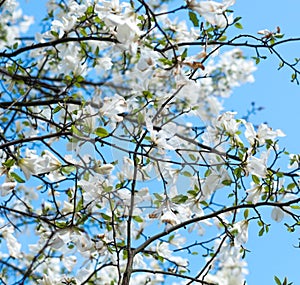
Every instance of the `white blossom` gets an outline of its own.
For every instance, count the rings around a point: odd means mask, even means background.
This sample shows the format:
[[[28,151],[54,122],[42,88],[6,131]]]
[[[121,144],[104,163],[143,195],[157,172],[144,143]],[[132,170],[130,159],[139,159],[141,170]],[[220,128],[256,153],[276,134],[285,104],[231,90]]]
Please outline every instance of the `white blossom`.
[[[284,213],[282,209],[279,207],[273,207],[271,214],[272,219],[277,222],[281,222],[282,221],[284,217]]]
[[[218,27],[223,28],[232,23],[233,20],[232,15],[228,15],[224,16],[223,14],[226,10],[228,7],[232,6],[235,2],[235,0],[225,0],[221,3],[213,1],[203,1],[197,2],[194,0],[188,0],[188,6],[193,10],[194,10],[204,17],[206,21],[213,25],[215,25]]]
[[[14,190],[17,185],[17,184],[18,183],[14,182],[7,181],[0,185],[0,196],[3,196],[1,197],[8,195]]]
[[[262,152],[260,158],[258,158],[254,156],[249,156],[247,159],[246,169],[248,174],[257,175],[255,176],[265,178],[267,174],[267,162],[270,152]]]
[[[275,131],[271,128],[265,124],[261,124],[255,132],[254,126],[249,122],[245,122],[246,131],[245,132],[245,136],[249,142],[252,146],[256,145],[258,146],[263,145],[266,141],[267,140],[273,140],[273,141],[278,137],[282,137],[286,135],[280,130],[279,129]]]
[[[17,259],[22,258],[21,247],[21,245],[18,241],[14,234],[14,230],[13,230],[12,226],[8,226],[3,229],[2,228],[2,233],[4,240],[5,238],[6,243],[10,256]]]

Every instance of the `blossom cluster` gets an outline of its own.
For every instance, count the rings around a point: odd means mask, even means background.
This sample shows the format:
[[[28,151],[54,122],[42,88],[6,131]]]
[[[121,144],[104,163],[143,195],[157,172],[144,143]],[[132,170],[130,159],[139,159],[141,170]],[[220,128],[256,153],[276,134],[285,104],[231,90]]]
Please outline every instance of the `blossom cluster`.
[[[285,172],[275,164],[282,153],[278,141],[285,134],[280,130],[274,130],[266,124],[255,125],[235,113],[224,110],[223,101],[241,84],[254,82],[253,74],[256,68],[253,62],[245,57],[241,49],[222,50],[221,38],[236,20],[230,10],[236,1],[187,1],[175,11],[183,10],[186,18],[190,17],[193,26],[172,16],[171,7],[157,1],[49,0],[43,30],[37,33],[33,42],[20,48],[16,44],[20,32],[25,32],[33,18],[22,16],[15,1],[9,0],[1,8],[4,16],[0,20],[0,32],[5,34],[3,46],[11,46],[11,50],[3,53],[5,59],[0,70],[3,83],[0,106],[3,110],[1,122],[1,176],[0,195],[2,199],[0,226],[2,230],[1,236],[7,248],[0,252],[0,263],[10,265],[6,271],[0,267],[0,277],[6,284],[123,284],[159,284],[170,282],[181,284],[176,278],[188,279],[211,284],[228,285],[243,284],[248,272],[244,255],[250,221],[257,219],[261,234],[268,231],[268,226],[259,213],[259,206],[273,206],[271,216],[277,223],[293,211],[299,190],[299,183],[295,177],[299,176],[300,160],[299,155],[290,153],[289,166],[290,172]],[[191,267],[190,255],[201,254],[207,258],[195,268]],[[190,43],[198,43],[197,49],[191,48]],[[24,233],[31,236],[30,241],[25,240]],[[198,17],[205,23],[197,26]]]
[[[19,6],[19,3],[15,0],[8,0],[3,2],[2,6],[0,8],[1,15],[0,20],[0,49],[4,49],[7,46],[11,46],[11,45],[20,43],[20,41],[16,41],[16,39],[26,32],[33,23],[35,19],[31,16],[23,15],[22,10]]]

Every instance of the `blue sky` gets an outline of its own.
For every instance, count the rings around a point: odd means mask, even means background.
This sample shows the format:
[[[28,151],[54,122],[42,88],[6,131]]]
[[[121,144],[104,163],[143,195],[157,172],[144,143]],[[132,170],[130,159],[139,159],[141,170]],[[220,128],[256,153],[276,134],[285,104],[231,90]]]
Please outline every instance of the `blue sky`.
[[[225,101],[226,108],[230,110],[236,110],[241,114],[245,114],[252,101],[258,106],[262,106],[264,109],[251,118],[256,124],[266,122],[275,129],[281,128],[287,136],[281,140],[280,146],[285,146],[292,153],[300,153],[300,130],[299,117],[300,95],[300,86],[290,82],[291,71],[287,69],[277,71],[279,61],[265,52],[269,58],[257,65],[258,69],[254,75],[256,81],[252,84],[248,84],[236,89],[231,98]],[[300,250],[292,246],[298,244],[299,230],[292,234],[286,231],[285,227],[282,223],[272,225],[270,233],[262,237],[257,237],[257,227],[253,224],[250,228],[250,234],[247,246],[251,251],[247,258],[250,273],[247,279],[249,285],[262,284],[274,284],[273,275],[277,275],[282,280],[285,275],[295,285],[300,284],[299,278]],[[236,16],[241,16],[244,29],[241,33],[249,33],[256,34],[257,30],[265,29],[274,30],[278,25],[286,37],[299,37],[300,17],[299,19],[300,2],[296,0],[277,1],[267,0],[257,0],[247,1],[237,0],[233,9]],[[279,50],[288,58],[300,57],[300,43],[283,45]],[[252,50],[245,50],[248,55],[253,56]]]
[[[258,69],[254,74],[256,79],[254,84],[244,86],[236,89],[232,97],[227,101],[225,106],[229,109],[241,110],[243,115],[249,106],[253,100],[257,105],[266,108],[257,114],[253,119],[256,123],[267,122],[274,128],[280,128],[286,133],[287,137],[282,140],[282,145],[286,145],[291,152],[300,152],[299,138],[300,126],[298,122],[297,117],[300,100],[300,87],[294,83],[290,82],[291,71],[287,69],[277,70],[279,61],[275,57],[271,56],[265,51],[268,56],[267,60],[263,61],[258,65]],[[286,37],[300,37],[299,27],[300,25],[300,19],[298,14],[300,7],[300,2],[296,0],[288,0],[284,2],[267,0],[261,1],[257,0],[247,1],[236,0],[236,5],[232,7],[235,11],[235,16],[242,16],[242,23],[244,27],[243,33],[249,33],[256,34],[258,30],[265,29],[274,30],[278,25]],[[287,58],[300,57],[300,43],[284,44],[279,50]],[[252,50],[246,50],[250,57],[254,55]]]
[[[298,85],[290,82],[291,70],[285,69],[277,72],[278,60],[271,56],[265,51],[268,59],[260,63],[254,75],[256,80],[254,84],[248,84],[234,90],[232,97],[225,100],[225,106],[227,110],[234,110],[243,116],[250,107],[252,101],[257,105],[265,108],[251,118],[257,124],[266,122],[275,129],[279,128],[283,130],[287,136],[281,140],[281,145],[286,147],[291,153],[300,153],[300,126],[299,122],[300,90]],[[276,275],[282,279],[287,276],[289,281],[293,281],[295,285],[299,284],[300,249],[292,247],[298,244],[299,230],[292,234],[288,233],[283,224],[274,224],[271,228],[270,233],[262,237],[258,237],[258,228],[253,224],[250,228],[250,236],[247,246],[251,251],[247,257],[250,273],[247,279],[249,285],[266,284],[275,284],[272,277]],[[234,16],[241,16],[244,29],[240,32],[256,34],[258,30],[265,29],[274,30],[278,25],[287,37],[299,37],[300,17],[299,18],[300,5],[299,0],[276,1],[272,0],[253,0],[249,1],[237,0],[236,5],[232,7],[235,12]],[[38,0],[30,0],[23,6],[25,13],[40,16],[44,14],[46,1]],[[282,46],[279,50],[288,58],[300,57],[300,44],[293,43]],[[246,55],[254,56],[254,51],[245,50]]]

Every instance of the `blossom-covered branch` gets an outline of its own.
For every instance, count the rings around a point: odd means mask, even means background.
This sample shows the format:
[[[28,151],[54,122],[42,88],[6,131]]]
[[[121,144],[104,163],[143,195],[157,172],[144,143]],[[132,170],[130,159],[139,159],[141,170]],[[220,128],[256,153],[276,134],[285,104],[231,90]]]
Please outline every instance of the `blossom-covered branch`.
[[[246,258],[249,223],[257,223],[260,235],[267,233],[272,225],[262,208],[270,209],[270,217],[277,222],[284,220],[288,231],[293,232],[299,226],[300,154],[288,154],[278,143],[284,131],[273,129],[266,124],[254,125],[249,116],[243,117],[224,109],[223,103],[239,85],[254,82],[254,73],[265,49],[281,61],[280,68],[287,66],[293,71],[292,80],[297,82],[298,60],[289,63],[276,48],[282,44],[300,42],[298,38],[284,39],[279,27],[274,31],[262,30],[256,35],[241,34],[241,17],[234,17],[234,0],[215,1],[189,0],[180,3],[161,1],[89,1],[47,1],[47,14],[42,21],[42,29],[33,35],[27,32],[34,18],[23,14],[17,0],[8,0],[0,2],[0,114],[0,157],[1,161],[0,208],[1,243],[6,246],[0,252],[0,279],[3,284],[187,284],[196,283],[210,285],[244,284],[248,274]],[[280,163],[282,155],[287,158],[288,163],[286,167]],[[253,58],[247,58],[244,51],[250,49]],[[228,39],[228,31],[235,35]]]

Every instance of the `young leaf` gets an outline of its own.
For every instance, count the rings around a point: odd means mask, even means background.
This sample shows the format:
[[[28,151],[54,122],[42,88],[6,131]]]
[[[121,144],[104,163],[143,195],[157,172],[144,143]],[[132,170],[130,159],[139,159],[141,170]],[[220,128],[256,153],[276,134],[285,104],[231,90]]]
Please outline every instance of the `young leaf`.
[[[220,40],[218,41],[223,41],[227,40],[227,36],[225,35],[224,35],[218,39]]]
[[[163,197],[157,193],[153,193],[153,194],[157,200],[162,201],[163,201]]]
[[[198,27],[199,25],[199,21],[197,16],[194,12],[190,11],[189,12],[189,18],[193,24],[195,26],[193,27]]]
[[[194,161],[198,160],[197,159],[194,154],[189,154],[190,159]]]
[[[75,125],[72,125],[71,128],[71,132],[76,135],[79,136],[83,136],[83,134],[77,129]]]
[[[242,23],[241,25],[238,21],[237,23],[234,24],[235,27],[239,29],[243,29]]]
[[[172,202],[177,204],[181,204],[186,202],[188,199],[188,197],[184,195],[180,194],[181,195],[178,195],[172,198]]]
[[[260,180],[256,175],[252,175],[252,181],[256,184],[260,184]]]
[[[136,222],[141,223],[143,222],[143,219],[139,216],[133,216],[133,218]]]
[[[7,159],[6,161],[2,163],[5,167],[9,168],[13,166],[15,164],[15,160],[13,159]]]
[[[102,218],[107,221],[110,221],[111,219],[112,218],[104,213],[101,213]]]
[[[249,209],[246,209],[244,212],[244,218],[247,219],[249,215]]]
[[[280,279],[276,276],[274,276],[274,279],[277,285],[281,285],[281,283]]]
[[[102,138],[105,137],[109,136],[109,132],[104,128],[103,127],[99,127],[94,130],[94,134],[98,135],[97,136]]]
[[[222,183],[224,185],[229,186],[233,183],[232,182],[229,178],[229,180],[223,180]]]
[[[14,172],[11,172],[10,175],[13,179],[14,178],[15,181],[19,183],[23,183],[26,181],[22,179],[19,175]]]
[[[183,52],[181,56],[181,60],[183,61],[187,56],[187,47]]]
[[[264,227],[262,227],[259,232],[258,235],[261,236],[263,235],[265,230]]]
[[[137,119],[140,126],[141,125],[144,123],[144,115],[142,113],[138,113]]]
[[[191,173],[187,171],[183,171],[182,174],[183,175],[187,177],[192,177],[192,174]]]
[[[234,23],[236,23],[243,18],[241,17],[237,17],[234,19]]]
[[[286,277],[285,276],[283,283],[283,285],[287,285],[287,281],[288,282]]]

